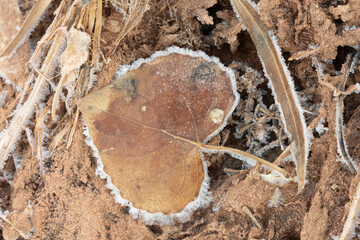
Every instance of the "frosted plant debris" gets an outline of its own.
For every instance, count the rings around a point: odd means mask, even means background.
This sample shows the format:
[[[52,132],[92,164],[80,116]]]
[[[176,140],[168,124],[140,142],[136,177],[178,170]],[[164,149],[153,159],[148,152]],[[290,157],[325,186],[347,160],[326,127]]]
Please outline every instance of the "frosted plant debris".
[[[239,14],[255,44],[264,69],[265,74],[271,81],[271,86],[276,102],[279,106],[279,109],[288,134],[293,142],[291,151],[295,157],[296,170],[299,178],[298,191],[299,193],[304,188],[306,175],[306,167],[309,149],[310,145],[310,141],[306,127],[303,111],[296,93],[292,79],[283,59],[276,38],[272,32],[267,30],[265,26],[261,21],[256,12],[246,0],[231,0],[235,11]]]
[[[345,138],[345,128],[343,119],[344,99],[346,97],[344,94],[340,94],[336,99],[335,123],[335,130],[337,142],[337,150],[342,162],[346,164],[354,175],[356,173],[359,171],[357,164],[353,160],[348,151],[348,150]],[[354,69],[359,57],[360,51],[358,51],[351,59],[350,54],[342,68],[343,74],[341,83],[339,89],[340,93],[345,91],[345,86],[350,74]]]
[[[4,90],[0,92],[0,107],[1,109],[4,104],[6,100],[8,92],[8,90]]]
[[[0,54],[0,58],[5,56],[10,57],[16,50],[25,40],[27,38],[40,20],[41,17],[50,4],[52,0],[38,0],[33,8],[30,13],[25,20],[21,28],[17,33],[14,38],[6,47]]]
[[[326,119],[325,118],[321,118],[316,127],[315,128],[316,132],[317,131],[320,136],[324,134],[325,132],[329,130],[329,128],[325,127],[324,124],[326,121]]]
[[[19,92],[24,86],[26,78],[26,71],[24,71],[24,67],[27,63],[30,57],[29,45],[27,41],[26,43],[22,44],[21,42],[19,49],[10,56],[6,57],[0,57],[0,76],[2,77],[6,84],[11,85]],[[23,19],[22,14],[19,8],[17,0],[0,0],[0,5],[5,7],[0,8],[0,51],[1,53],[12,40],[13,36],[16,32],[16,28],[21,24]]]
[[[165,129],[159,129],[126,117],[123,117],[121,113],[116,113],[110,112],[111,115],[140,126],[142,128],[147,129],[165,134],[174,139],[183,141],[185,143],[189,143],[203,152],[210,153],[227,153],[247,162],[251,165],[255,165],[255,160],[277,171],[281,174],[286,175],[286,171],[260,158],[239,150],[225,147],[205,145],[214,135],[219,133],[225,126],[229,118],[239,101],[239,96],[236,90],[235,79],[234,73],[229,69],[223,66],[217,58],[211,58],[204,53],[199,51],[195,52],[190,50],[172,47],[164,51],[160,51],[153,54],[150,58],[137,60],[132,65],[120,66],[118,71],[115,75],[114,82],[91,96],[90,95],[81,100],[79,106],[81,110],[86,117],[86,121],[90,121],[91,129],[95,128],[93,125],[93,119],[102,114],[103,111],[107,112],[107,104],[112,106],[110,96],[115,95],[114,84],[125,83],[118,80],[130,75],[127,71],[139,68],[142,65],[145,69],[144,63],[150,63],[156,58],[167,56],[173,53],[190,56],[196,59],[200,58],[216,64],[229,78],[229,94],[234,98],[226,109],[227,113],[223,121],[217,124],[212,133],[208,134],[200,142],[188,139],[169,132]],[[207,192],[209,179],[205,171],[205,179],[202,183],[200,189],[200,193],[196,199],[187,204],[185,208],[181,211],[167,215],[160,212],[151,213],[145,210],[140,209],[133,207],[136,202],[136,196],[132,201],[126,200],[122,197],[120,191],[112,182],[109,175],[105,172],[100,156],[99,150],[94,145],[94,141],[90,138],[88,128],[85,128],[86,143],[93,148],[94,154],[98,160],[97,174],[102,178],[106,178],[107,182],[106,187],[110,189],[115,196],[115,201],[130,208],[130,212],[135,218],[141,217],[146,224],[170,224],[177,220],[184,222],[188,219],[193,211],[202,206],[206,206],[210,200],[208,190]],[[164,77],[166,76],[166,81],[177,81],[173,83],[178,83],[179,75],[176,71],[172,72],[166,74],[162,72],[163,64],[154,74]],[[103,100],[109,102],[104,105],[99,105],[92,116],[94,108],[94,104],[99,103],[106,94],[110,95]],[[206,172],[206,162],[203,155],[201,155],[203,168]],[[205,84],[204,80],[199,79],[198,84]],[[181,89],[182,85],[170,84],[170,86],[176,86]],[[168,64],[172,64],[172,58],[168,58]],[[94,130],[95,137],[99,135],[97,131]],[[109,146],[105,146],[107,152]],[[167,67],[163,70],[167,71]],[[116,159],[115,155],[112,159]],[[163,91],[167,90],[164,87]],[[101,142],[96,139],[97,142]]]
[[[238,139],[246,140],[247,152],[260,156],[265,152],[275,147],[279,146],[283,149],[285,149],[283,142],[285,138],[285,134],[283,130],[283,125],[281,121],[280,114],[277,109],[276,105],[273,104],[268,107],[263,103],[263,98],[270,89],[264,91],[263,87],[258,84],[262,84],[265,80],[259,72],[241,63],[234,62],[229,66],[241,74],[238,86],[238,91],[247,93],[242,99],[236,109],[235,115],[240,118],[230,122],[236,125],[234,136]],[[270,135],[275,134],[277,139],[271,140]]]
[[[14,150],[15,146],[23,131],[31,115],[34,111],[35,105],[41,101],[48,93],[46,86],[46,81],[44,77],[40,75],[36,80],[32,90],[29,96],[23,105],[19,106],[13,114],[14,116],[9,126],[4,130],[5,132],[4,137],[0,141],[0,149],[2,149],[0,152],[0,170],[2,169],[10,153]],[[41,71],[47,74],[54,71],[55,60],[58,55],[59,51],[63,44],[63,35],[61,31],[59,31],[43,63]],[[29,81],[33,79],[33,75],[29,75]]]
[[[340,237],[340,240],[345,240],[352,239],[355,235],[355,231],[354,231],[360,216],[359,217],[360,211],[360,183],[359,181],[356,188],[356,192],[351,201],[350,209],[345,223],[343,227],[343,230]]]
[[[279,186],[283,186],[287,183],[291,181],[291,179],[289,179],[278,173],[272,170],[270,174],[261,174],[261,178],[266,181],[272,184],[278,185]]]
[[[275,188],[273,193],[271,197],[268,202],[268,205],[267,206],[272,208],[275,207],[279,206],[279,205],[281,202],[281,192],[279,188]]]
[[[185,208],[180,212],[167,215],[160,212],[156,213],[151,213],[144,210],[135,208],[131,202],[122,198],[120,192],[112,183],[110,177],[104,172],[102,163],[99,157],[99,152],[93,142],[89,135],[88,129],[86,126],[84,133],[87,136],[86,143],[93,148],[95,158],[96,157],[98,166],[96,172],[100,177],[106,179],[107,181],[106,187],[111,190],[111,192],[114,196],[116,202],[124,206],[128,206],[130,208],[130,212],[134,218],[142,218],[145,224],[158,224],[162,225],[167,224],[172,224],[176,221],[180,221],[183,222],[188,221],[193,211],[201,207],[206,207],[212,199],[208,190],[210,178],[207,174],[207,166],[202,153],[201,155],[203,168],[205,175],[197,198],[191,202],[187,204]],[[115,75],[115,80],[130,70],[135,69],[142,65],[144,63],[150,62],[159,57],[166,56],[172,53],[178,53],[184,55],[189,55],[193,57],[200,57],[210,62],[214,62],[224,71],[229,75],[231,81],[231,85],[235,99],[230,111],[224,118],[224,122],[212,133],[205,139],[204,144],[215,135],[219,133],[226,125],[228,119],[238,103],[239,99],[239,95],[236,91],[236,82],[234,73],[219,62],[217,58],[207,56],[206,54],[200,51],[192,51],[187,49],[183,49],[175,47],[171,47],[164,51],[159,51],[155,53],[148,59],[139,59],[130,65],[120,66]]]
[[[59,95],[61,94],[63,86],[72,82],[79,76],[79,72],[80,66],[86,62],[88,58],[89,53],[89,49],[88,47],[91,41],[89,34],[73,28],[72,27],[68,33],[67,31],[67,44],[65,50],[61,53],[60,57],[61,73],[61,78],[55,92],[53,101],[52,106],[51,116],[54,121],[56,118],[56,110],[58,107],[58,103]],[[69,93],[72,94],[73,90],[70,90]]]

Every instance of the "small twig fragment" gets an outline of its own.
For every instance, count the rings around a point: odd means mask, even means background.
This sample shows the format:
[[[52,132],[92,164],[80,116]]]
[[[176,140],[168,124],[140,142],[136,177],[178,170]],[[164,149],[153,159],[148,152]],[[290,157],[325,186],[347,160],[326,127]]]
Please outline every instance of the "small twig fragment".
[[[260,222],[257,220],[248,207],[244,206],[242,207],[244,208],[242,208],[245,213],[251,218],[251,220],[256,227],[262,230],[263,230],[263,228]]]
[[[318,53],[320,50],[320,48],[318,47],[314,49],[309,49],[304,51],[298,52],[291,56],[288,60],[291,61],[300,59],[308,56],[311,55]]]
[[[8,92],[8,90],[4,90],[0,92],[0,107],[1,109],[4,104],[6,100]]]
[[[281,198],[281,193],[279,188],[275,188],[274,192],[273,192],[272,196],[268,202],[268,207],[276,207],[280,204]]]
[[[56,148],[57,146],[60,142],[70,130],[71,125],[70,124],[70,123],[66,125],[53,139],[50,145],[49,144],[49,149],[52,153]]]

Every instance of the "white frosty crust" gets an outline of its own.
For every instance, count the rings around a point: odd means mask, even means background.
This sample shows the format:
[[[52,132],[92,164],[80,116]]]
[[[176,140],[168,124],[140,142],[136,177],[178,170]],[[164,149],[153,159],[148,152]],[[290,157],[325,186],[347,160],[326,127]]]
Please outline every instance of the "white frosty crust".
[[[212,200],[211,193],[209,190],[210,179],[207,172],[207,163],[202,153],[201,155],[204,171],[204,178],[198,197],[187,205],[181,212],[167,215],[161,212],[154,213],[150,213],[145,210],[135,208],[132,203],[127,200],[122,198],[118,189],[112,184],[110,176],[105,172],[103,164],[99,156],[99,152],[90,136],[89,131],[84,119],[83,118],[84,126],[84,134],[86,138],[85,142],[93,149],[93,155],[97,161],[97,165],[96,174],[107,181],[106,186],[114,196],[115,202],[119,203],[123,206],[129,207],[129,211],[135,219],[140,217],[146,225],[158,224],[163,225],[172,224],[176,221],[187,222],[190,218],[192,213],[197,209],[207,207]],[[234,96],[235,96],[234,104],[229,112],[224,118],[223,124],[205,139],[204,143],[206,143],[226,126],[228,120],[235,108],[238,104],[240,97],[237,91],[235,74],[231,69],[226,67],[215,57],[211,57],[200,51],[194,51],[177,47],[170,47],[163,51],[157,51],[149,58],[143,59],[139,59],[130,65],[120,66],[117,71],[114,77],[116,79],[128,72],[127,71],[138,68],[141,64],[150,62],[159,57],[168,55],[172,53],[177,53],[194,57],[199,57],[211,62],[215,63],[224,71],[229,75]]]

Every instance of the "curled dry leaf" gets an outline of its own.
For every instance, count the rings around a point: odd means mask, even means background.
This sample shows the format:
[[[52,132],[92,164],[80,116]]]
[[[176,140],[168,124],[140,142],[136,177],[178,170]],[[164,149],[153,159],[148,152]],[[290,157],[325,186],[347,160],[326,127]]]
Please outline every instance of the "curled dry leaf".
[[[302,190],[305,184],[306,165],[309,145],[309,141],[307,134],[306,126],[299,100],[295,92],[292,80],[281,56],[281,52],[276,47],[276,40],[272,39],[265,26],[261,21],[257,13],[247,0],[231,0],[235,10],[244,24],[254,43],[257,49],[259,56],[262,61],[265,72],[271,83],[275,97],[282,113],[283,120],[287,131],[293,143],[292,146],[292,152],[294,156],[296,165],[296,169],[298,177],[298,193]]]
[[[59,97],[60,94],[64,85],[73,81],[78,77],[78,73],[81,66],[83,64],[87,61],[89,53],[88,47],[91,41],[90,35],[74,28],[71,28],[69,32],[67,32],[68,37],[67,38],[67,46],[63,53],[62,53],[60,57],[61,71],[61,78],[57,87],[54,97],[52,107],[52,119],[55,119],[56,113],[56,108]]]
[[[208,203],[208,180],[205,162],[202,158],[202,152],[226,152],[236,157],[254,164],[255,160],[267,165],[283,174],[283,170],[259,158],[235,149],[206,145],[208,141],[224,127],[237,104],[239,99],[235,84],[235,77],[232,71],[226,68],[215,59],[210,58],[203,53],[169,47],[168,51],[158,52],[149,60],[136,62],[130,70],[122,71],[113,83],[102,89],[91,94],[80,100],[79,105],[87,124],[93,141],[95,152],[101,159],[98,163],[100,175],[108,179],[108,185],[116,195],[117,201],[131,207],[130,213],[141,215],[147,225],[156,222],[163,224],[169,223],[176,219],[186,221],[193,210]]]
[[[239,98],[234,87],[234,76],[229,77],[229,73],[208,57],[206,59],[200,54],[196,57],[177,53],[177,47],[167,52],[160,52],[154,60],[129,71],[115,80],[112,84],[83,98],[79,105],[88,126],[92,138],[104,165],[104,170],[111,178],[111,182],[120,192],[123,198],[130,201],[135,208],[143,209],[150,213],[162,212],[167,215],[182,212],[188,204],[198,197],[195,204],[206,203],[207,181],[206,172],[204,168],[200,148],[181,139],[185,138],[196,142],[204,142],[222,129],[233,110]],[[204,198],[199,200],[199,194]]]

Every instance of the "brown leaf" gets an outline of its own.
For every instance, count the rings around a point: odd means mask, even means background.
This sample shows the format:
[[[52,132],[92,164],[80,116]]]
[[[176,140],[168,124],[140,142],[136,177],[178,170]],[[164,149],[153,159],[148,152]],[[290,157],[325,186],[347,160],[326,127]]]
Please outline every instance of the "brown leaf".
[[[191,142],[205,142],[216,132],[224,126],[228,117],[233,110],[238,98],[230,78],[229,73],[219,67],[215,62],[208,59],[173,52],[168,55],[157,57],[153,61],[141,64],[138,68],[129,71],[101,90],[91,93],[80,101],[79,105],[88,126],[92,138],[97,148],[104,167],[104,171],[111,177],[111,181],[119,190],[123,198],[130,201],[134,207],[145,210],[151,213],[161,212],[168,214],[180,212],[191,202],[198,197],[205,175],[200,149]]]

